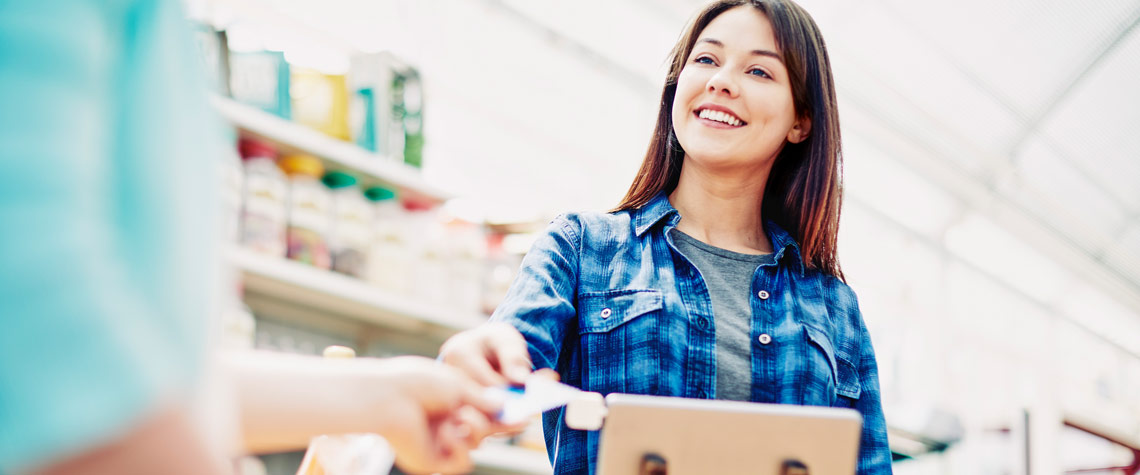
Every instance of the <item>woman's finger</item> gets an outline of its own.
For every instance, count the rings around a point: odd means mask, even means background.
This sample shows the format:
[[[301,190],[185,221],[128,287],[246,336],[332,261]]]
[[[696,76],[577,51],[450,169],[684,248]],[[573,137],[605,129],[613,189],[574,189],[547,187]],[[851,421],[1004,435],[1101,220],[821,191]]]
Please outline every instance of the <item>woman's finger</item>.
[[[518,331],[508,325],[502,324],[487,330],[487,337],[488,348],[492,354],[491,356],[497,364],[500,373],[513,383],[523,384],[530,375],[532,370],[532,366],[526,342]]]
[[[468,347],[460,347],[456,346],[445,353],[442,359],[445,363],[461,371],[477,383],[484,386],[499,386],[507,383],[506,378],[493,368],[482,350]]]

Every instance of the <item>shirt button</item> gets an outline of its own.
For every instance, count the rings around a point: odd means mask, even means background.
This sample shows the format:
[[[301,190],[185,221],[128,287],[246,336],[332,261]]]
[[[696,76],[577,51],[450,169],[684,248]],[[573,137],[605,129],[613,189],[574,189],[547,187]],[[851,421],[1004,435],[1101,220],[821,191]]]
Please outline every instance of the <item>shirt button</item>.
[[[606,319],[610,317],[613,311],[609,308],[604,308],[601,312],[601,318]]]
[[[772,340],[771,336],[770,335],[765,333],[766,334],[761,334],[758,338],[759,343],[765,345],[769,344]]]
[[[768,291],[762,290],[760,291],[759,291],[757,295],[761,300],[765,300],[769,298],[770,295]]]
[[[709,320],[705,317],[699,317],[697,321],[698,325],[701,329],[707,329],[709,325]]]

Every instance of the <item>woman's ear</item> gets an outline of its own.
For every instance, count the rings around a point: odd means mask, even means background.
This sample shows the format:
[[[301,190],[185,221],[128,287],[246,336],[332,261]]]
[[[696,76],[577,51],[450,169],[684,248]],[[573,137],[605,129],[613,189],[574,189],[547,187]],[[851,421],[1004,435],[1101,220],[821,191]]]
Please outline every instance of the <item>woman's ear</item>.
[[[804,117],[797,120],[788,134],[787,137],[788,142],[795,144],[801,143],[803,141],[810,135],[811,126],[811,122],[810,118]]]

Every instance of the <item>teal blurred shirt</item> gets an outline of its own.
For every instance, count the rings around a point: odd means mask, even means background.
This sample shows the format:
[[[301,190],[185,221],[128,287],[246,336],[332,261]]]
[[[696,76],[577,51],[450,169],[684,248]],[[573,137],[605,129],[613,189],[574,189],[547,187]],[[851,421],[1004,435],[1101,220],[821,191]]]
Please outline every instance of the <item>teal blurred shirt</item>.
[[[215,147],[219,145],[185,22],[176,1],[0,0],[0,473],[36,466],[94,448],[124,434],[161,404],[187,399],[202,366],[215,272]]]

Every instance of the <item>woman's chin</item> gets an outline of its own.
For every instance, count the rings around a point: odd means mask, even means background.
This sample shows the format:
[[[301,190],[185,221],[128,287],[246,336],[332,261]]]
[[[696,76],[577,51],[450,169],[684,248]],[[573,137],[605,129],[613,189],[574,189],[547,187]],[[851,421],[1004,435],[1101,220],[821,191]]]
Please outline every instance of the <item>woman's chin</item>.
[[[757,165],[759,160],[754,157],[749,157],[740,153],[722,149],[700,149],[693,151],[686,150],[687,160],[704,168],[716,169],[725,168],[737,168],[752,165]]]

